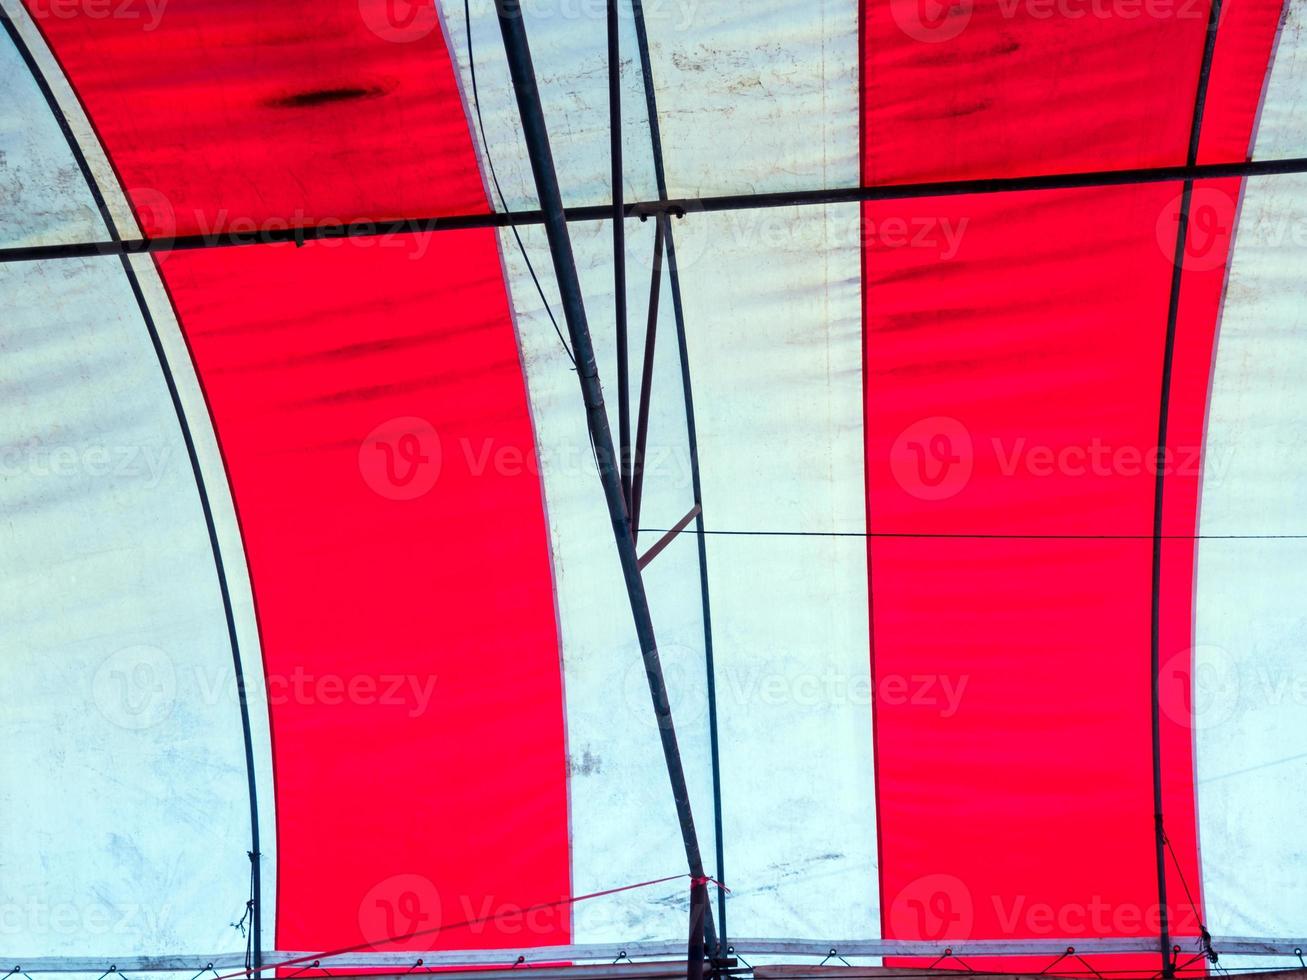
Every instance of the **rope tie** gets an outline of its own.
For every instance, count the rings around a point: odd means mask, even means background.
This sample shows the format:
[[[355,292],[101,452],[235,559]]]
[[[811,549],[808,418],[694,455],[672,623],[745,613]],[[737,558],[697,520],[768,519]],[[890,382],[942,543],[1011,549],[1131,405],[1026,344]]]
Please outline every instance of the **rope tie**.
[[[1172,862],[1180,879],[1187,900],[1198,922],[1200,930],[1200,956],[1205,957],[1211,964],[1216,965],[1219,960],[1219,955],[1212,945],[1212,937],[1203,920],[1202,914],[1195,901],[1168,835],[1163,828],[1162,839],[1164,844],[1171,856]],[[1174,952],[1179,953],[1178,945]]]
[[[330,958],[375,948],[390,943],[410,940],[419,937],[430,936],[460,928],[475,926],[491,922],[507,913],[497,912],[487,916],[410,932],[340,948],[325,950],[288,960],[278,964],[280,970],[308,963],[295,973],[287,974],[287,980],[305,970],[319,967],[321,958]],[[550,902],[539,903],[515,911],[523,914],[542,910],[574,905],[584,901],[692,877],[687,874],[677,874],[607,889]],[[235,980],[243,975],[248,978],[252,971],[248,966],[246,970],[217,976],[214,980]]]
[[[253,946],[254,925],[257,912],[254,896],[257,883],[257,859],[259,855],[253,851],[246,851],[250,862],[250,873],[249,898],[246,903],[242,918],[236,923],[232,924],[246,941],[244,960],[244,974],[247,979],[253,974],[255,953]],[[247,920],[249,924],[248,930],[246,926]]]
[[[827,955],[818,965],[823,967],[831,958],[837,958],[846,966],[852,966],[845,958],[840,955],[835,947],[831,947]]]
[[[1070,956],[1074,955],[1076,949],[1072,946],[1068,946],[1065,951],[1052,961],[1036,975],[1043,975],[1048,973],[1058,963]]]
[[[1087,970],[1100,980],[1103,980],[1103,975],[1088,961],[1081,954],[1074,954],[1075,959],[1085,966]]]
[[[706,875],[700,876],[691,876],[691,885],[703,885],[712,884],[727,894],[731,894],[731,889],[716,879]]]
[[[740,954],[736,950],[734,946],[727,946],[727,953],[728,957],[733,957],[743,963],[748,970],[752,971],[753,969],[752,965]]]
[[[957,961],[967,972],[972,973],[976,972],[974,969],[959,957],[954,954],[952,947],[946,947],[943,953],[926,969],[934,969],[938,964],[946,959],[951,958]]]

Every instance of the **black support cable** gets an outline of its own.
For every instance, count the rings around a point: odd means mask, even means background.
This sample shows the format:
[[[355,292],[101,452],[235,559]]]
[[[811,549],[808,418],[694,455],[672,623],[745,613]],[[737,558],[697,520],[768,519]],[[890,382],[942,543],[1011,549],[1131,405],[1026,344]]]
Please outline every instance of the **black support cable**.
[[[488,171],[502,211],[508,212],[507,202],[498,178],[486,132],[480,104],[469,0],[464,0],[463,6],[468,63],[473,107]],[[570,361],[575,365],[575,360],[559,327],[555,316],[517,226],[511,225],[511,230],[521,256],[545,311],[562,346]]]
[[[1152,541],[1155,535],[1131,533],[1077,533],[925,532],[814,531],[777,529],[719,529],[705,529],[706,535],[732,536],[835,538],[949,539],[986,540],[1131,540]],[[1199,534],[1187,535],[1165,534],[1163,540],[1197,541],[1204,540],[1307,540],[1307,534]],[[640,528],[641,532],[662,533],[667,528]]]
[[[256,778],[249,708],[232,601],[211,505],[199,462],[198,455],[177,386],[166,356],[156,324],[127,251],[119,250],[116,254],[145,326],[163,376],[185,445],[207,530],[223,607],[232,657],[242,730],[249,806],[251,881],[250,889],[252,965],[256,972],[261,966],[260,843]],[[0,21],[39,89],[66,142],[90,193],[112,243],[122,245],[119,230],[92,170],[64,112],[37,61],[6,10],[0,6]]]
[[[540,201],[563,308],[577,364],[577,375],[586,409],[588,423],[640,647],[691,877],[703,880],[704,871],[685,775],[676,735],[654,631],[631,528],[580,285],[519,0],[496,0],[496,9],[527,148]]]
[[[619,458],[621,477],[628,504],[628,510],[635,514],[632,485],[630,394],[626,280],[626,261],[622,139],[620,43],[617,0],[607,0],[606,10],[609,110],[615,313],[619,431]],[[633,516],[633,525],[639,521]]]
[[[658,215],[681,216],[688,212],[729,212],[782,207],[810,206],[907,199],[1116,186],[1224,178],[1244,178],[1307,173],[1307,157],[1266,160],[991,178],[666,199],[626,203],[623,209],[626,218]],[[540,210],[430,216],[297,225],[270,216],[262,229],[181,235],[164,238],[82,242],[0,248],[0,262],[175,251],[361,237],[384,237],[473,228],[519,227],[546,223]],[[614,212],[610,204],[576,206],[565,209],[566,220],[579,222],[609,219]]]
[[[680,362],[694,504],[697,510],[695,519],[705,648],[705,662],[714,817],[716,878],[726,882],[723,833],[723,814],[715,670],[707,555],[695,412],[683,305],[673,235],[667,215],[675,209],[658,215],[664,223],[665,249]],[[641,67],[657,192],[664,208],[668,207],[668,194],[655,87],[642,0],[631,0]],[[712,917],[708,918],[709,944],[715,958],[728,941],[726,914],[726,888],[718,889],[717,922],[720,928],[720,944],[713,942]]]
[[[1170,855],[1187,900],[1198,922],[1200,933],[1200,942],[1201,956],[1206,958],[1214,965],[1218,964],[1220,957],[1212,945],[1212,938],[1204,920],[1202,909],[1197,904],[1194,898],[1181,865],[1169,838],[1165,837],[1164,842]]]
[[[1164,793],[1161,746],[1160,647],[1161,606],[1161,582],[1163,558],[1165,454],[1168,443],[1169,411],[1179,310],[1191,202],[1194,180],[1186,178],[1181,193],[1167,319],[1160,391],[1153,525],[1150,649],[1150,697],[1154,843],[1159,909],[1159,950],[1163,961],[1162,976],[1169,979],[1175,976],[1175,964],[1172,955],[1166,877],[1166,837],[1164,825]],[[1208,21],[1193,110],[1186,164],[1190,168],[1196,167],[1209,78],[1219,25],[1222,0],[1212,0]]]

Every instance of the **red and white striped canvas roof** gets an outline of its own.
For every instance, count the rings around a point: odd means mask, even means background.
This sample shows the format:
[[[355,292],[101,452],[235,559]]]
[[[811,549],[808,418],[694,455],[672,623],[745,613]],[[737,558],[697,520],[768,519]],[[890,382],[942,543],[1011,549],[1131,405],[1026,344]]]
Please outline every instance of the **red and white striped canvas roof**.
[[[703,514],[644,570],[707,873],[726,883],[726,935],[763,955],[785,939],[876,955],[947,946],[1002,953],[1086,948],[1096,969],[1152,975],[1160,921],[1153,750],[1160,761],[1169,932],[1189,962],[1205,927],[1233,966],[1289,965],[1307,933],[1307,656],[1307,3],[1297,0],[837,0],[650,0],[619,6],[625,200],[716,199],[669,221],[676,264],[659,264],[640,550],[700,503]],[[0,965],[100,972],[161,956],[239,966],[248,942],[264,962],[347,948],[360,964],[585,958],[585,947],[683,943],[688,881],[682,839],[542,226],[484,220],[540,206],[490,0],[0,0],[0,290]],[[607,38],[602,0],[535,0],[524,17],[565,203],[590,209],[568,223],[611,416],[618,423]],[[656,221],[626,220],[631,378],[642,373]],[[1009,968],[1012,960],[974,952],[967,965]]]

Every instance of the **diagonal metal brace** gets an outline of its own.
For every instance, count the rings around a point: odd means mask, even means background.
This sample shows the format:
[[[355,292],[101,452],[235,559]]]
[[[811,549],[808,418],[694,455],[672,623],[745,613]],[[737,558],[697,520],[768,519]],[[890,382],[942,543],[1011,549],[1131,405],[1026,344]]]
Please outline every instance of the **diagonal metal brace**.
[[[640,570],[617,456],[607,414],[564,209],[519,0],[496,0],[496,10],[541,208],[566,321],[576,361],[576,372],[586,407],[587,420],[646,673],[691,877],[704,878],[703,863],[647,598]],[[714,938],[710,917],[704,926],[711,946]]]

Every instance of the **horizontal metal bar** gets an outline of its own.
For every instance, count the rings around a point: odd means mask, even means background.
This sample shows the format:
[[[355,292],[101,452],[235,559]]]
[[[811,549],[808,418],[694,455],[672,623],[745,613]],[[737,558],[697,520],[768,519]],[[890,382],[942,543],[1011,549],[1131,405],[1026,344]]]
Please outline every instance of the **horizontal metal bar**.
[[[944,969],[878,966],[791,964],[761,965],[751,970],[754,980],[956,980],[967,975],[958,969],[956,962],[952,967]],[[1054,973],[1024,973],[971,971],[987,980],[1054,980],[1063,975],[1063,970],[1072,975],[1090,975],[1093,971],[1086,961],[1078,966],[1073,962],[1065,967],[1058,967]],[[1307,969],[1289,969],[1269,972],[1223,974],[1224,980],[1254,976],[1260,980],[1307,980]],[[1205,971],[1206,965],[1195,967],[1195,971]]]
[[[660,537],[638,560],[638,567],[642,570],[663,550],[667,547],[676,536],[680,534],[701,511],[700,505],[695,504],[680,521]]]
[[[459,966],[512,965],[520,956],[532,963],[585,960],[614,960],[625,952],[627,958],[683,956],[685,943],[678,941],[623,944],[601,944],[537,947],[528,945],[520,949],[381,952],[360,951],[331,956],[302,951],[265,951],[262,959],[266,969],[293,962],[300,966],[315,959],[325,968],[410,968],[419,959],[429,966]],[[102,972],[114,965],[118,972],[198,971],[210,965],[217,971],[241,969],[245,966],[245,951],[223,953],[156,956],[86,957],[28,957],[0,954],[4,969],[20,965],[25,972]]]
[[[992,178],[715,196],[632,203],[624,206],[626,218],[646,218],[659,215],[679,217],[691,212],[716,212],[1010,192],[1100,187],[1162,182],[1307,173],[1307,157],[1273,160]],[[0,248],[0,262],[26,261],[174,251],[353,238],[384,238],[438,231],[543,224],[544,218],[540,210],[296,225],[270,218],[266,223],[275,227],[194,234],[168,237]],[[611,203],[567,208],[564,215],[568,221],[593,221],[612,218],[613,210]]]
[[[1078,953],[1155,952],[1155,938],[1049,938],[1034,940],[959,940],[953,941],[758,939],[732,939],[731,948],[736,954],[809,956],[825,958],[833,948],[842,956],[940,956],[949,948],[956,955],[1057,956],[1073,945]],[[288,962],[319,958],[323,967],[409,968],[421,957],[426,966],[512,965],[520,955],[529,963],[596,960],[633,959],[683,956],[684,940],[473,950],[406,952],[352,952],[331,957],[303,951],[264,951],[263,962],[269,968]],[[0,953],[0,965],[7,969],[20,965],[24,972],[104,972],[111,964],[120,972],[197,972],[210,964],[219,971],[243,968],[246,953],[240,952],[114,957],[22,956]],[[1222,957],[1252,955],[1296,958],[1295,950],[1307,948],[1307,938],[1214,937],[1212,946]],[[1186,947],[1195,940],[1180,939]]]
[[[731,941],[735,951],[746,955],[801,955],[826,957],[832,948],[846,956],[940,956],[947,949],[960,956],[973,955],[1036,956],[1059,955],[1072,945],[1078,953],[1127,953],[1156,951],[1155,937],[1051,938],[1035,940],[992,939],[988,940],[916,941],[875,939],[863,940],[741,939]],[[1256,955],[1296,957],[1295,949],[1307,949],[1307,941],[1300,939],[1213,937],[1212,946],[1222,956]],[[1198,945],[1195,938],[1178,938],[1177,943],[1185,947]]]
[[[499,969],[475,968],[463,971],[439,970],[439,980],[520,980],[527,971],[534,980],[625,980],[630,977],[645,980],[686,980],[688,963],[683,959],[636,963],[623,959],[619,962],[540,966],[522,966]],[[421,970],[412,973],[376,974],[353,975],[345,974],[332,974],[332,980],[413,980],[425,971]]]

